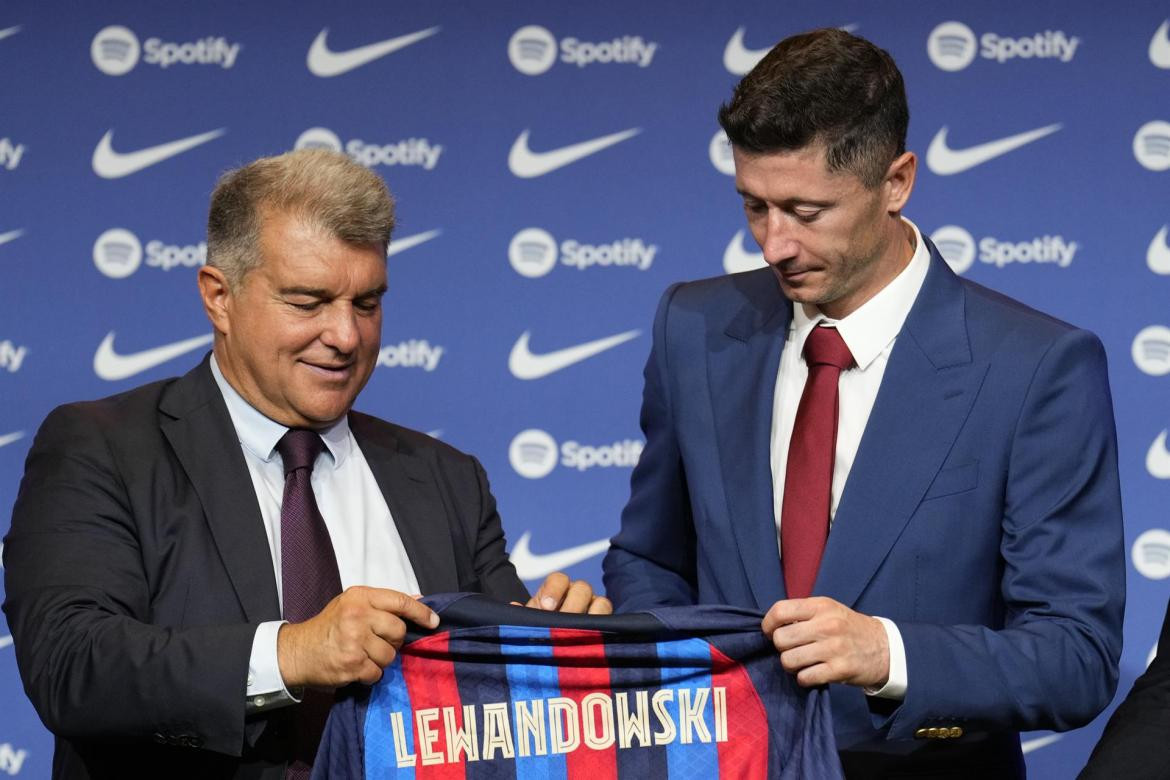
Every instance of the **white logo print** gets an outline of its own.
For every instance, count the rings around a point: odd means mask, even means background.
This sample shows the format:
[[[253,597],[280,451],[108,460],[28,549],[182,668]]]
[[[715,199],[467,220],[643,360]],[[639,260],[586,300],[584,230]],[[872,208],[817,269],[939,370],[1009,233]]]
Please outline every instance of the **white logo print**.
[[[411,339],[398,344],[385,346],[380,349],[377,365],[381,367],[392,368],[421,368],[428,373],[435,370],[442,356],[446,350],[443,346],[433,345],[426,339]]]
[[[509,262],[517,273],[529,278],[536,278],[546,275],[555,267],[558,259],[556,242],[552,235],[543,229],[533,227],[519,231],[510,242],[508,250]]]
[[[26,148],[23,144],[16,143],[5,137],[0,139],[0,165],[8,170],[14,170],[19,164]]]
[[[314,127],[306,130],[295,141],[294,148],[298,150],[319,148],[337,152],[341,152],[343,148],[341,139],[332,131],[326,128]]]
[[[963,149],[955,150],[947,146],[948,126],[942,127],[932,140],[927,152],[927,164],[931,171],[938,175],[950,175],[960,173],[994,159],[1060,130],[1062,125],[1058,123],[1006,137]]]
[[[739,229],[727,246],[723,255],[723,268],[727,274],[753,270],[767,266],[763,253],[749,251],[744,248],[744,242],[747,232]]]
[[[1158,646],[1156,641],[1153,647],[1152,647],[1147,656],[1145,668],[1148,668],[1156,657],[1157,656]]]
[[[731,144],[725,132],[720,128],[712,138],[709,145],[709,156],[712,164],[719,172],[729,176],[735,176],[735,164]]]
[[[1133,152],[1138,162],[1144,167],[1152,171],[1164,171],[1170,168],[1170,122],[1160,121],[1152,121],[1143,125],[1135,135],[1133,142]]]
[[[431,171],[436,165],[444,147],[438,144],[433,144],[426,138],[411,138],[388,144],[367,143],[360,139],[351,139],[343,145],[339,136],[328,128],[314,127],[303,132],[297,139],[294,145],[295,149],[318,148],[345,153],[356,162],[366,167],[378,165],[393,166],[418,166]]]
[[[1157,479],[1170,479],[1170,452],[1167,448],[1167,431],[1163,431],[1154,441],[1147,453],[1146,464],[1148,472]]]
[[[509,446],[509,459],[513,468],[520,476],[530,479],[537,479],[545,477],[555,468],[558,458],[558,447],[556,441],[545,431],[538,429],[527,429],[516,435]]]
[[[436,26],[427,29],[340,52],[331,51],[326,44],[328,28],[322,29],[312,43],[307,55],[307,69],[316,76],[325,78],[341,75],[436,34],[440,28]]]
[[[10,231],[4,233],[0,233],[0,245],[6,244],[21,237],[24,233],[24,229],[18,229]]]
[[[92,158],[92,168],[98,176],[109,179],[120,178],[138,172],[219,137],[225,133],[227,129],[222,128],[128,153],[117,153],[112,147],[113,130],[107,131],[100,140],[94,151]]]
[[[22,438],[24,435],[24,431],[18,431],[7,434],[0,435],[0,447],[6,446]]]
[[[723,63],[725,68],[734,75],[743,75],[749,72],[769,51],[770,47],[759,49],[747,49],[744,44],[744,35],[747,28],[739,27],[728,41],[723,54]]]
[[[102,341],[95,352],[93,366],[95,374],[103,380],[116,381],[128,378],[148,370],[210,343],[213,339],[212,334],[196,337],[125,355],[119,354],[114,349],[115,332],[111,330]]]
[[[1170,20],[1166,20],[1159,27],[1151,39],[1148,52],[1152,64],[1159,68],[1170,69]]]
[[[18,346],[9,340],[5,340],[0,343],[0,369],[4,369],[11,373],[14,373],[19,370],[28,351],[28,347]]]
[[[533,580],[540,579],[556,571],[561,571],[604,552],[609,548],[609,539],[603,539],[544,554],[531,553],[529,544],[531,536],[531,532],[525,531],[517,541],[509,557],[515,568],[519,577],[523,580]]]
[[[545,28],[537,25],[529,25],[519,29],[512,35],[508,45],[508,56],[514,67],[522,73],[530,76],[543,74],[549,70],[555,62],[557,54],[557,42],[551,32]]]
[[[110,278],[119,279],[128,277],[138,269],[143,255],[142,246],[136,235],[128,230],[120,228],[112,228],[102,233],[95,242],[92,252],[94,264],[101,273]]]
[[[1163,529],[1155,528],[1142,533],[1134,542],[1131,552],[1131,559],[1138,572],[1149,579],[1156,580],[1166,579],[1170,574],[1170,533]]]
[[[439,236],[442,232],[437,229],[392,240],[387,251],[387,257],[389,257],[408,250]]]
[[[1,30],[0,31],[0,40],[3,40],[5,38],[10,37],[16,34],[21,31],[21,26],[15,26]]]
[[[0,743],[0,771],[5,771],[9,776],[14,776],[20,773],[24,761],[27,757],[28,753],[25,749],[18,749],[9,743]],[[11,637],[0,639],[0,647],[6,646],[5,639],[9,645],[11,642]]]
[[[948,225],[939,228],[932,233],[930,237],[944,259],[956,274],[961,274],[970,268],[974,261],[976,254],[976,245],[973,236],[963,228],[955,225]]]
[[[949,21],[936,26],[929,36],[927,46],[928,55],[933,63],[939,68],[946,71],[959,71],[970,65],[976,56],[977,50],[975,34],[967,25],[957,21]]]
[[[96,67],[107,75],[118,76],[126,74],[136,66],[140,55],[140,46],[137,36],[126,27],[115,25],[101,29],[91,42],[91,57]]]
[[[526,129],[520,134],[510,150],[508,161],[509,168],[514,175],[520,178],[532,178],[542,176],[630,138],[641,132],[641,128],[633,128],[544,152],[534,152],[529,149],[528,143],[530,131]]]
[[[1143,372],[1152,376],[1164,376],[1170,373],[1170,328],[1158,325],[1143,328],[1134,339],[1131,350],[1132,357],[1137,367]]]
[[[640,331],[632,330],[623,333],[539,355],[532,353],[529,348],[530,331],[525,331],[518,339],[511,350],[509,358],[509,370],[517,379],[530,380],[542,378],[576,364],[617,346],[638,336]]]
[[[1170,246],[1167,242],[1169,226],[1163,226],[1150,242],[1147,252],[1147,264],[1151,271],[1158,274],[1166,275],[1170,274]]]
[[[1026,754],[1053,744],[1060,740],[1064,734],[1055,733],[1041,737],[1028,740],[1021,742],[1021,749],[1022,753]]]

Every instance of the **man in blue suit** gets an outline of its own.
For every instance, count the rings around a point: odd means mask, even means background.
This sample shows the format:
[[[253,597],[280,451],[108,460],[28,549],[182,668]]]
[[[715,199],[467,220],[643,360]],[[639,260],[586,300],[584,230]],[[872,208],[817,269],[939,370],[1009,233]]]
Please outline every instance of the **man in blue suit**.
[[[648,442],[632,478],[632,494],[604,565],[607,593],[622,611],[700,602],[757,607],[785,666],[802,686],[830,685],[838,745],[848,776],[1016,777],[1024,774],[1018,731],[1074,728],[1092,719],[1111,699],[1116,685],[1124,595],[1124,560],[1114,425],[1103,349],[1096,337],[956,276],[916,227],[900,215],[915,183],[916,156],[904,150],[908,113],[901,75],[887,52],[840,30],[819,30],[780,42],[738,86],[719,118],[732,144],[748,224],[770,268],[670,287],[657,308],[640,420]]]

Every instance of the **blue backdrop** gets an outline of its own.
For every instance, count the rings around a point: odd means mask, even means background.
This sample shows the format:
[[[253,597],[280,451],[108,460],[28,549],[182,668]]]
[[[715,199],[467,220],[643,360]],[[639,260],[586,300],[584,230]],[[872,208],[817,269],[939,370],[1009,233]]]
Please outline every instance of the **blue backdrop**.
[[[400,224],[392,250],[383,355],[358,407],[433,434],[481,457],[492,479],[518,566],[534,580],[557,566],[598,583],[602,541],[616,530],[631,467],[642,446],[636,415],[654,303],[668,283],[761,264],[745,225],[714,114],[736,81],[777,39],[816,26],[845,26],[889,49],[905,73],[912,113],[909,144],[924,160],[907,215],[937,240],[957,271],[1101,335],[1111,359],[1131,564],[1121,694],[1148,663],[1167,598],[1170,572],[1170,395],[1170,2],[1134,0],[1114,9],[1098,2],[742,2],[738,3],[596,2],[81,3],[8,0],[0,11],[0,507],[11,507],[33,433],[50,408],[187,371],[211,339],[194,290],[208,196],[219,172],[262,155],[310,144],[343,149],[386,178],[399,201]],[[21,691],[6,625],[0,625],[0,772],[40,777],[49,773],[52,743]],[[1029,766],[1036,777],[1070,777],[1082,766],[1104,718],[1075,733],[1026,735]]]

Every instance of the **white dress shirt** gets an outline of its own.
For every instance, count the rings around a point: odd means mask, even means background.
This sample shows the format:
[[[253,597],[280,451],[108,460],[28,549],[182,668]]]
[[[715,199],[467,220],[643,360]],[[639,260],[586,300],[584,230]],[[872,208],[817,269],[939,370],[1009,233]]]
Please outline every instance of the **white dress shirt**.
[[[779,533],[789,445],[799,402],[808,374],[808,367],[802,354],[806,339],[813,328],[822,325],[836,327],[855,359],[856,366],[841,373],[839,381],[839,419],[831,489],[830,524],[834,518],[897,336],[927,276],[930,256],[917,227],[908,220],[904,220],[914,233],[915,250],[909,263],[891,282],[857,309],[840,320],[829,319],[813,305],[796,305],[782,354],[775,389],[771,438],[771,463],[774,491],[774,513],[779,549]],[[886,630],[890,654],[889,681],[882,688],[865,692],[884,698],[903,699],[908,682],[904,646],[897,626],[886,618],[878,618]]]
[[[392,589],[408,594],[419,594],[419,586],[389,508],[369,466],[344,418],[319,433],[326,447],[316,460],[311,479],[313,493],[331,539],[343,589],[357,584]],[[282,460],[275,446],[288,428],[264,416],[247,402],[225,379],[213,355],[210,362],[212,374],[225,400],[254,487],[269,546],[277,592],[283,610],[281,566],[281,508],[285,479]],[[247,711],[261,710],[296,701],[283,684],[277,658],[277,633],[284,620],[261,623],[253,639],[247,686]]]

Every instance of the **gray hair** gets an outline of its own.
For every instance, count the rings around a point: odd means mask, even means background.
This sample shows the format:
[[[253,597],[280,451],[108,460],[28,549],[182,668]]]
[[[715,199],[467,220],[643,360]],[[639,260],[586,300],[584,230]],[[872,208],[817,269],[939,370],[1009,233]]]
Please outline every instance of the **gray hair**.
[[[305,149],[270,157],[261,158],[221,176],[211,196],[207,234],[207,263],[224,273],[232,290],[238,289],[247,273],[260,264],[260,234],[265,213],[293,214],[330,235],[349,243],[378,245],[385,253],[395,223],[394,202],[383,180],[342,153],[319,149]]]

